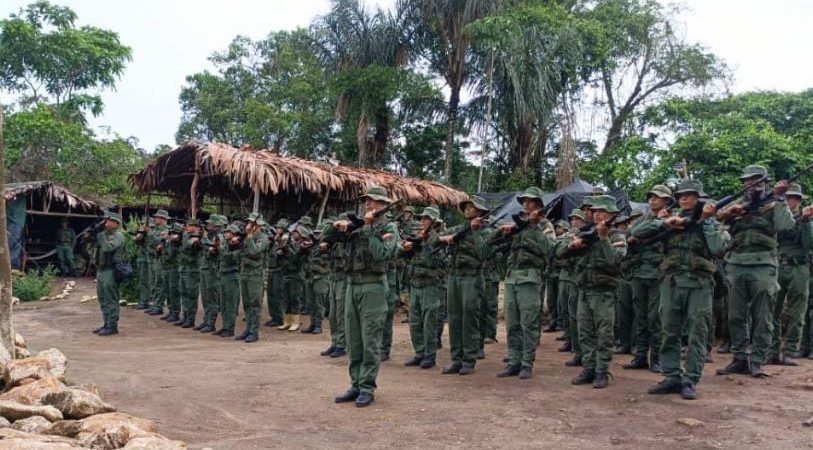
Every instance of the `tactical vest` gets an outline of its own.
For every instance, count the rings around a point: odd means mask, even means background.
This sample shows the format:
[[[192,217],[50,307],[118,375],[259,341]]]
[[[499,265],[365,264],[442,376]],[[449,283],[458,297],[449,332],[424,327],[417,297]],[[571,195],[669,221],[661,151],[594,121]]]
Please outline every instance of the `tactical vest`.
[[[397,239],[398,233],[397,228],[394,224],[387,222],[380,222],[372,225],[372,230],[367,230],[366,227],[361,227],[353,231],[348,242],[350,258],[349,272],[356,274],[360,274],[381,275],[386,274],[389,263],[387,261],[381,262],[376,262],[373,257],[370,247],[369,240],[367,233],[371,233],[382,236],[388,233],[393,234]]]
[[[611,264],[604,255],[604,249],[601,249],[602,241],[598,241],[585,250],[578,258],[576,264],[577,276],[577,283],[579,286],[588,287],[592,289],[616,289],[619,285],[621,274],[621,268],[619,264]],[[611,230],[608,236],[606,244],[612,245],[612,237],[623,233],[616,230]],[[615,251],[611,247],[610,251]]]
[[[224,244],[221,248],[219,263],[219,268],[221,275],[235,274],[239,271],[240,265],[240,253],[241,251],[239,247],[234,247]]]
[[[483,257],[480,246],[482,239],[481,231],[472,231],[468,233],[458,242],[449,248],[451,273],[456,274],[465,274],[472,275],[479,274],[482,268],[483,262]],[[453,234],[462,227],[455,227],[451,233]]]
[[[696,227],[688,231],[673,233],[666,243],[666,254],[661,265],[662,273],[669,274],[680,272],[687,272],[702,277],[712,277],[717,268],[701,230]]]
[[[509,258],[508,257],[509,270],[532,269],[537,269],[544,273],[547,269],[548,262],[547,255],[541,252],[536,248],[541,239],[547,239],[542,230],[541,226],[537,226],[529,225],[514,236],[511,242]]]
[[[774,213],[772,206],[755,213],[742,216],[733,220],[730,231],[732,237],[731,244],[731,253],[771,252],[775,252],[778,248],[778,244],[772,218]]]
[[[437,240],[437,234],[432,230],[429,238],[424,244],[419,252],[411,258],[410,263],[412,269],[411,282],[413,286],[422,287],[442,283],[445,279],[447,274],[446,267],[446,258],[444,252],[435,250],[431,244]]]
[[[777,233],[777,237],[780,261],[786,264],[793,264],[797,265],[806,264],[810,261],[809,252],[805,250],[802,240],[802,226],[801,215],[794,215],[795,224],[792,230],[782,231]]]

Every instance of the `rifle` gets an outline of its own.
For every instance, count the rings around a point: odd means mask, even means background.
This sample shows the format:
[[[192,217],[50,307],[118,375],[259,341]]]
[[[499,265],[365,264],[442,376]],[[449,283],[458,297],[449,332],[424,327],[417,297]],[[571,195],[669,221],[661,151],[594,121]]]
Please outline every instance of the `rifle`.
[[[415,235],[411,235],[403,239],[403,242],[410,242],[413,248],[409,251],[400,250],[399,257],[403,258],[408,257],[415,254],[420,252],[423,248],[423,239],[419,236]]]
[[[703,210],[707,201],[699,199],[691,211],[682,211],[680,215],[683,219],[682,231],[687,231],[699,227],[702,217]],[[667,239],[677,232],[677,229],[665,229],[647,238],[641,239],[636,239],[627,243],[633,246],[638,246],[649,245],[656,242]]]
[[[502,215],[498,218],[493,221],[493,223],[487,219],[489,217],[495,212],[500,209],[503,205],[500,205],[489,211],[483,213],[478,216],[480,218],[487,218],[483,220],[487,223],[487,229],[494,226],[507,215],[507,212]],[[461,229],[456,232],[453,236],[453,242],[457,243],[461,240],[472,231],[471,225],[471,221],[467,220],[464,223]]]
[[[365,223],[364,219],[359,217],[355,213],[347,216],[350,223],[347,229],[347,233],[350,233],[363,226]],[[373,215],[374,219],[378,219],[384,216],[387,212],[396,207],[404,203],[404,199],[400,199],[396,201],[389,204],[383,208],[376,211]]]
[[[716,207],[719,211],[744,195],[752,185],[766,181],[768,177],[765,175],[758,178],[747,186],[743,188],[736,193],[725,197],[719,200],[716,204]],[[778,195],[773,193],[758,199],[751,199],[746,206],[746,212],[751,213],[757,211],[766,204],[776,200],[784,200],[784,194]],[[790,183],[797,180],[802,176],[811,170],[813,170],[813,164],[810,164],[786,180]]]

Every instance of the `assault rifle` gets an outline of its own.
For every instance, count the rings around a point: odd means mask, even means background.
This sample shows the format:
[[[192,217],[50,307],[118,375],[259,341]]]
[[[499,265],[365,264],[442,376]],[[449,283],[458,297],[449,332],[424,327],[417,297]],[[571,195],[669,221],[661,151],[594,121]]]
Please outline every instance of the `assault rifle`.
[[[363,227],[365,223],[363,217],[359,217],[355,214],[351,214],[347,216],[350,223],[347,229],[347,233],[351,233],[357,229]],[[391,203],[381,209],[376,211],[373,215],[375,219],[379,219],[392,209],[403,204],[405,202],[401,199]]]
[[[746,213],[752,213],[757,211],[768,203],[779,200],[784,200],[785,195],[773,192],[766,196],[751,198],[745,205]],[[717,210],[720,210],[732,203],[746,194],[751,187],[755,184],[763,182],[768,179],[767,175],[763,175],[758,178],[745,187],[740,190],[736,193],[725,197],[719,200],[716,204]],[[813,164],[810,164],[795,174],[786,180],[790,183],[797,180],[811,170],[813,170]]]

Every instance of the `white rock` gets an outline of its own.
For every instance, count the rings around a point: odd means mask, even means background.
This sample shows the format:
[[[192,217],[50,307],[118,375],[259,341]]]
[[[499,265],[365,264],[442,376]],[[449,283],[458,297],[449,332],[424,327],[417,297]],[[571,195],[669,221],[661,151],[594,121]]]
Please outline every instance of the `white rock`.
[[[15,421],[11,426],[13,429],[30,433],[39,434],[51,427],[51,422],[41,416],[32,416],[25,419]]]
[[[114,407],[102,401],[99,396],[90,392],[80,389],[68,388],[63,390],[45,395],[42,399],[42,404],[51,405],[60,410],[65,418],[72,419],[82,419],[92,415],[112,412],[116,411]]]
[[[12,422],[34,416],[41,416],[52,422],[63,419],[62,413],[53,406],[42,406],[26,405],[12,401],[0,401],[0,416],[4,417]]]
[[[15,347],[15,359],[22,359],[29,358],[31,355],[30,351],[26,348],[19,347]]]
[[[7,428],[11,426],[11,424],[8,420],[3,417],[0,417],[0,429]]]
[[[23,337],[19,333],[15,333],[15,340],[14,345],[18,347],[27,348],[27,343]]]
[[[181,441],[172,440],[160,435],[154,434],[152,435],[143,435],[137,436],[130,440],[123,448],[126,450],[187,450],[187,444]]]
[[[18,403],[29,405],[42,405],[41,401],[44,396],[50,393],[59,392],[67,387],[61,381],[52,375],[48,377],[20,386],[14,388],[0,395],[0,400],[5,400],[14,401]]]
[[[64,378],[67,367],[67,359],[62,352],[55,348],[52,348],[47,350],[42,351],[37,354],[37,358],[43,358],[48,361],[49,371],[58,378]]]
[[[0,429],[0,450],[88,450],[80,445],[76,440],[57,436],[43,435],[34,434],[16,430],[9,428]]]

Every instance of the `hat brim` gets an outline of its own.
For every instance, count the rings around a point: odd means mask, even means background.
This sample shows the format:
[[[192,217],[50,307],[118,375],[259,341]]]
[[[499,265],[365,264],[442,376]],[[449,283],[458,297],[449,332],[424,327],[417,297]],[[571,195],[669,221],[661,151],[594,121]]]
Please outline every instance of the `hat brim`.
[[[647,200],[650,196],[655,196],[660,198],[671,199],[673,198],[671,196],[661,192],[654,191],[650,191],[648,192],[647,192],[646,196]]]
[[[480,211],[489,211],[485,207],[479,206],[473,201],[471,200],[464,200],[458,204],[458,210],[462,213],[463,213],[467,204],[470,204]]]
[[[744,181],[755,178],[759,178],[765,176],[765,181],[769,181],[771,177],[759,174],[749,174],[747,175],[743,175],[738,178],[742,181]]]
[[[360,200],[364,200],[368,198],[372,200],[385,202],[386,203],[391,203],[394,201],[388,197],[374,194],[365,194],[359,197]]]
[[[787,197],[794,196],[799,197],[803,200],[808,198],[807,196],[800,192],[793,192],[789,191],[785,193],[785,197]]]
[[[681,195],[691,193],[698,195],[700,197],[704,196],[705,194],[704,192],[693,189],[685,189],[687,190],[682,190],[675,192],[674,196],[677,198]]]
[[[538,200],[544,207],[544,200],[537,196],[521,195],[516,198],[516,199],[519,204],[522,204],[525,199],[529,199]]]
[[[604,211],[610,213],[619,213],[619,211],[617,208],[609,209],[608,207],[601,205],[597,206],[591,206],[590,209],[594,211]]]

